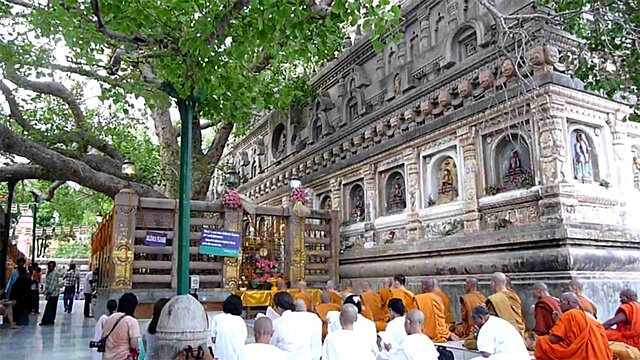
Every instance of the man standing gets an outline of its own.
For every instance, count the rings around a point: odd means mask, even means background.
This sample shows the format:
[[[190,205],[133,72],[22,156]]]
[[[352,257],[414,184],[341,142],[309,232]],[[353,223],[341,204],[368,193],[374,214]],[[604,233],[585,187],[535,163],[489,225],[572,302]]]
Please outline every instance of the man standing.
[[[561,313],[560,303],[558,299],[549,294],[547,286],[541,282],[536,282],[532,288],[532,292],[536,300],[534,307],[535,326],[534,331],[538,336],[548,335],[555,322],[553,316],[554,313]]]
[[[416,308],[415,297],[413,293],[409,290],[405,288],[406,280],[404,275],[399,274],[399,275],[394,276],[394,285],[391,291],[391,298],[398,298],[402,300],[406,310],[410,311]]]
[[[621,305],[617,310],[614,317],[603,323],[608,340],[612,341],[621,342],[640,349],[640,304],[638,301],[636,292],[630,289],[623,289],[620,293],[620,301]],[[612,329],[615,324],[616,329]]]
[[[490,315],[486,307],[481,305],[472,310],[472,317],[476,326],[479,330],[477,334],[477,346],[482,356],[473,360],[479,360],[485,358],[493,359],[516,360],[529,360],[530,356],[518,331],[508,322],[498,317]]]
[[[457,335],[461,337],[466,337],[470,335],[471,331],[475,325],[472,316],[473,309],[480,305],[485,304],[486,298],[483,294],[478,291],[478,280],[475,278],[470,278],[466,280],[465,287],[467,293],[464,296],[460,297],[460,307],[461,311],[462,325],[456,328]]]
[[[507,279],[504,273],[496,272],[491,276],[491,287],[494,292],[494,294],[490,296],[486,302],[487,309],[491,315],[497,316],[511,323],[524,338],[525,324],[522,312],[522,308],[521,301],[517,294],[506,287]]]
[[[409,312],[405,319],[405,329],[408,335],[396,350],[389,346],[384,346],[390,353],[392,360],[438,360],[439,354],[430,338],[421,332],[424,326],[424,314],[419,310],[416,309]]]
[[[56,270],[56,261],[49,261],[47,266],[48,270],[45,278],[44,291],[46,302],[47,300],[44,313],[41,320],[40,325],[53,325],[55,321],[56,316],[58,299],[60,290],[60,276]]]
[[[32,303],[30,311],[36,314],[39,314],[39,301],[41,278],[41,268],[36,264],[32,265],[31,286],[31,292],[30,296]]]
[[[557,319],[548,336],[540,336],[536,344],[535,355],[536,360],[579,359],[612,359],[612,355],[607,338],[604,327],[581,309],[579,299],[575,293],[569,292],[561,295],[561,303],[562,315],[556,314]]]
[[[95,279],[97,276],[98,270],[96,267],[92,272],[88,272],[84,279],[83,285],[84,301],[84,317],[89,318],[93,317],[91,313],[91,306],[94,289]]]
[[[70,313],[72,312],[74,297],[76,292],[79,292],[79,281],[80,283],[79,274],[75,271],[76,265],[71,263],[64,277],[64,293],[63,297],[65,312]]]
[[[322,360],[349,360],[354,359],[373,360],[376,356],[376,349],[373,348],[371,343],[360,333],[354,330],[354,324],[358,316],[358,310],[355,305],[346,303],[342,308],[339,317],[341,328],[328,334],[323,344],[322,355]]]
[[[435,279],[430,278],[422,282],[422,294],[416,295],[415,299],[417,304],[417,308],[421,310],[426,316],[424,323],[423,333],[429,337],[433,342],[440,343],[450,340],[459,340],[457,336],[450,332],[446,320],[444,306],[441,298],[435,293],[437,284]]]
[[[579,304],[584,311],[590,314],[597,319],[597,308],[595,304],[587,297],[583,295],[583,285],[577,280],[571,280],[569,284],[569,291],[573,293],[577,296],[579,300]]]
[[[274,332],[272,322],[267,316],[256,319],[254,326],[254,333],[255,343],[244,345],[238,357],[239,360],[250,360],[262,358],[265,359],[286,359],[288,354],[269,343]]]

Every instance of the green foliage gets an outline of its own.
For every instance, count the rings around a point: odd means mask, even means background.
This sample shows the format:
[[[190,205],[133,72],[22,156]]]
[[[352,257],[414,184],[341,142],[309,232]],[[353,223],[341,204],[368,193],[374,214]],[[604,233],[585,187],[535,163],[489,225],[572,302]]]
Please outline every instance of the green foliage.
[[[610,97],[619,94],[624,97],[631,95],[637,95],[640,88],[640,3],[636,0],[543,0],[543,4],[551,6],[558,13],[568,12],[563,18],[565,28],[571,33],[584,41],[584,51],[579,54],[576,75],[585,82],[589,89],[601,92]],[[637,106],[633,120],[638,120],[639,110]]]
[[[53,257],[60,259],[86,259],[90,258],[90,254],[91,248],[89,242],[69,241],[60,241],[56,250]]]

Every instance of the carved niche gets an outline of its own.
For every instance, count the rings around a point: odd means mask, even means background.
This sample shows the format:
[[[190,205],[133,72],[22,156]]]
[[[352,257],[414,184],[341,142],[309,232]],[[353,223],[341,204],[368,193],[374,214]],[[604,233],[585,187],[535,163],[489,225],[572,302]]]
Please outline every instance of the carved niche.
[[[396,170],[389,173],[385,182],[384,195],[385,211],[385,215],[389,215],[403,212],[406,207],[406,192],[405,179],[403,174],[400,170]]]
[[[281,123],[276,126],[272,134],[271,149],[273,158],[277,160],[282,158],[286,155],[287,151],[287,132],[284,124]]]
[[[458,183],[458,172],[455,160],[449,156],[446,156],[436,163],[436,165],[433,169],[437,180],[437,191],[436,204],[444,204],[456,200],[459,194]]]
[[[570,133],[571,145],[571,152],[573,163],[573,169],[574,179],[582,183],[590,183],[601,180],[599,179],[597,155],[593,145],[594,144],[592,138],[584,131],[580,129],[575,129]]]
[[[365,71],[361,66],[355,65],[351,74],[346,79],[345,83],[346,89],[345,89],[339,93],[342,98],[342,119],[339,126],[343,126],[355,120],[366,114],[368,110],[365,95],[363,89],[370,85],[371,83]]]
[[[500,192],[521,188],[526,188],[535,185],[534,173],[532,166],[530,146],[528,138],[517,132],[510,132],[502,134],[496,141],[488,137],[484,139],[488,144],[491,152],[489,174],[492,180],[487,191],[490,195]]]
[[[328,193],[320,196],[319,209],[322,210],[333,210],[332,201],[331,195],[332,194]]]
[[[348,205],[348,222],[351,224],[361,222],[365,220],[365,203],[364,190],[362,184],[356,183],[349,188]]]
[[[318,98],[314,103],[312,119],[309,123],[311,127],[309,132],[310,136],[310,143],[318,142],[321,138],[330,134],[333,132],[333,128],[330,123],[328,112],[332,110],[335,107],[328,92],[324,91],[319,94]]]

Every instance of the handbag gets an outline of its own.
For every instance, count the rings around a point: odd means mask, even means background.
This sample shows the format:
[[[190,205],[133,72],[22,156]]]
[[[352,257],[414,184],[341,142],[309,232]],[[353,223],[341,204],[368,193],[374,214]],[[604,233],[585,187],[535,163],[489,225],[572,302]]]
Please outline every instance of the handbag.
[[[116,322],[109,333],[104,337],[97,341],[90,341],[89,346],[89,348],[96,348],[96,351],[100,353],[104,353],[106,349],[106,341],[115,329],[121,320],[127,316],[126,314],[122,316],[116,321]]]

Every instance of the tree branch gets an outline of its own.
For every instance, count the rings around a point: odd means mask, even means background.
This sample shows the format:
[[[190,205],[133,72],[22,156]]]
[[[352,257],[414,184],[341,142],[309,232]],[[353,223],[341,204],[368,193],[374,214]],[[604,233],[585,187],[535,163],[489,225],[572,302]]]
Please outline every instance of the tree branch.
[[[218,22],[215,27],[215,31],[209,36],[209,43],[213,44],[218,40],[224,37],[224,35],[233,17],[248,7],[251,2],[250,0],[237,0],[234,4],[229,11],[228,11],[222,16]]]
[[[4,0],[2,1],[7,3],[31,9],[37,9],[41,7],[22,0]]]
[[[39,203],[43,201],[51,201],[55,195],[56,190],[63,185],[66,184],[66,181],[62,181],[56,180],[49,187],[46,192],[40,190],[33,186],[28,182],[25,183],[30,192],[34,194],[36,198],[36,203]]]
[[[0,167],[0,181],[5,182],[10,180],[17,181],[24,180],[33,179],[53,181],[57,180],[43,167],[38,165],[30,164],[14,164],[16,165],[11,165]]]
[[[26,131],[30,131],[34,129],[30,123],[26,120],[22,111],[17,101],[13,92],[6,83],[0,80],[0,91],[4,96],[9,106],[10,112],[11,117]]]
[[[218,131],[215,138],[207,152],[206,156],[209,160],[209,164],[217,165],[217,164],[222,156],[225,146],[232,132],[234,127],[234,123],[228,123],[224,122]]]
[[[94,17],[95,15],[96,21],[95,19],[96,28],[108,38],[122,42],[132,44],[138,46],[148,46],[156,43],[150,39],[143,37],[140,35],[129,36],[125,34],[114,31],[107,28],[105,23],[100,12],[99,1],[97,0],[91,0],[91,6]]]

